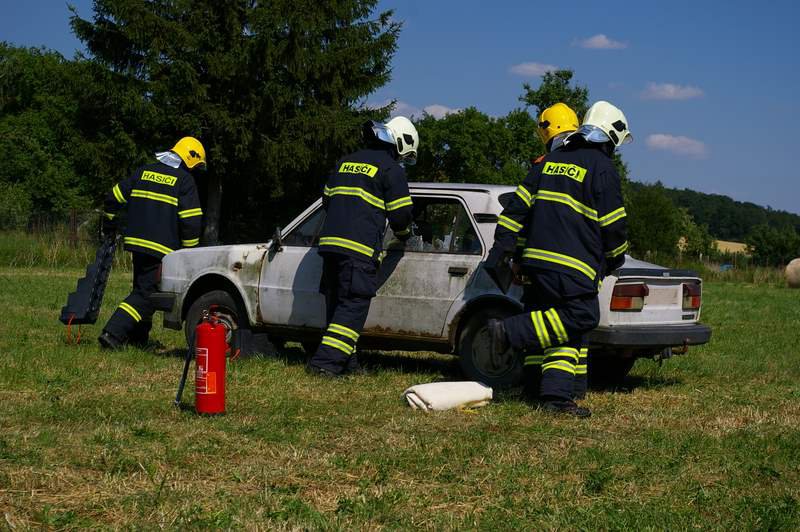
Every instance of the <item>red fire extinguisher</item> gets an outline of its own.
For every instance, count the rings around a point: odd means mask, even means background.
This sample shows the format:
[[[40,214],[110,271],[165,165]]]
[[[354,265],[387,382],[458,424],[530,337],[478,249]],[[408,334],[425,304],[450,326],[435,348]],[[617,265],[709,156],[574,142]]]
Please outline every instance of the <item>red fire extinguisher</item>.
[[[227,327],[213,315],[205,317],[197,327],[195,333],[195,362],[196,366],[195,379],[195,409],[197,413],[206,414],[221,414],[225,412],[225,387],[226,353],[229,347],[226,341]]]
[[[183,372],[174,404],[180,408],[182,393],[188,373],[191,359],[195,358],[196,363],[195,380],[195,409],[197,413],[210,415],[221,414],[225,412],[225,388],[226,354],[229,349],[227,338],[228,326],[213,313],[204,312],[202,320],[195,328],[194,345],[189,347],[184,363]]]

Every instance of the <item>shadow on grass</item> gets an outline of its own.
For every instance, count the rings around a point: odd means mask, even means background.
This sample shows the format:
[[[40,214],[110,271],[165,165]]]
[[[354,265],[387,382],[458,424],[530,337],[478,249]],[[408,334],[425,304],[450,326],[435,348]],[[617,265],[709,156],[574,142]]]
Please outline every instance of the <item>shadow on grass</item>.
[[[398,371],[404,373],[440,373],[444,380],[464,380],[465,378],[461,372],[456,357],[440,356],[422,358],[389,352],[369,351],[359,354],[359,360],[362,365],[372,371],[389,370]]]
[[[590,389],[594,392],[623,393],[631,393],[635,390],[639,389],[650,390],[657,390],[681,384],[681,380],[674,377],[666,377],[658,375],[647,375],[643,376],[637,375],[628,375],[620,382],[608,382],[590,383]]]

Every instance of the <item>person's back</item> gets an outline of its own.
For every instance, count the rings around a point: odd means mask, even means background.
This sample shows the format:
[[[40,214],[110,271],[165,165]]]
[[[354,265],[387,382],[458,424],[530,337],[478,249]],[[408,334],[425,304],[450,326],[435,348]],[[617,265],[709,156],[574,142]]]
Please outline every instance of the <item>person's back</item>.
[[[140,167],[128,180],[115,186],[115,196],[118,191],[127,204],[127,222],[124,234],[125,250],[136,251],[159,257],[182,247],[192,247],[198,245],[201,217],[201,212],[195,183],[192,175],[181,167],[173,168],[161,162],[157,162]]]
[[[610,158],[599,149],[575,140],[568,145],[545,156],[529,178],[530,193],[533,199],[526,226],[527,232],[521,236],[526,240],[522,255],[524,266],[557,271],[575,278],[578,284],[585,287],[586,293],[595,292],[599,281],[605,273],[606,259],[604,245],[604,230],[623,212],[619,177]]]
[[[349,154],[338,161],[323,191],[326,213],[326,218],[320,233],[319,253],[340,253],[354,256],[361,259],[377,259],[382,249],[382,243],[387,217],[392,227],[399,231],[405,230],[410,222],[410,207],[412,203],[409,194],[404,170],[385,148],[365,148]]]

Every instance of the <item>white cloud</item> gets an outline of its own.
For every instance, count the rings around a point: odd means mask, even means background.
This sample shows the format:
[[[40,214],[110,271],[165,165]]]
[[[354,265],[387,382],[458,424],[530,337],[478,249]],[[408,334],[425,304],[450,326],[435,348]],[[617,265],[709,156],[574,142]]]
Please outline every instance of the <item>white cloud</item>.
[[[391,114],[392,117],[400,115],[407,117],[421,117],[423,113],[421,109],[413,105],[403,101],[397,101],[395,106]]]
[[[527,62],[511,66],[509,70],[511,73],[523,76],[540,76],[548,72],[557,70],[560,68],[553,65],[534,62]]]
[[[604,34],[598,34],[588,38],[576,41],[572,44],[589,49],[625,49],[629,44],[611,39]]]
[[[695,158],[702,158],[706,156],[709,151],[703,142],[683,136],[676,136],[658,133],[649,135],[646,139],[646,145],[652,149],[666,151]]]
[[[700,88],[688,85],[684,86],[670,83],[660,83],[650,82],[641,95],[643,99],[662,100],[685,100],[695,98],[702,97],[704,93]]]
[[[423,108],[424,112],[438,119],[440,119],[449,114],[456,113],[462,109],[454,108],[450,108],[446,106],[438,104],[431,104]]]

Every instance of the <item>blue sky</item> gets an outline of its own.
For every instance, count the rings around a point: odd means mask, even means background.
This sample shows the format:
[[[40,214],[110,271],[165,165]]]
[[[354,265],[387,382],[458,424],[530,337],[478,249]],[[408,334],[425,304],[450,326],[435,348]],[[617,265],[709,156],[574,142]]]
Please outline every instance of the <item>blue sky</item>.
[[[473,0],[382,0],[378,9],[395,9],[395,18],[404,22],[390,83],[368,98],[374,104],[396,98],[399,112],[412,113],[426,109],[434,115],[470,106],[499,117],[519,105],[523,81],[537,85],[541,71],[554,67],[574,68],[578,82],[589,87],[591,100],[606,99],[624,109],[636,140],[622,149],[633,179],[650,182],[660,179],[665,185],[728,195],[736,199],[800,213],[800,173],[795,157],[794,127],[800,124],[800,105],[795,94],[800,88],[800,38],[794,26],[800,18],[800,3],[779,0],[768,3],[736,0],[723,2],[678,1],[556,2],[509,0],[483,1]],[[0,39],[23,45],[44,45],[70,56],[82,46],[69,32],[67,3],[57,0],[0,0]],[[91,0],[72,0],[81,15],[90,15]]]

